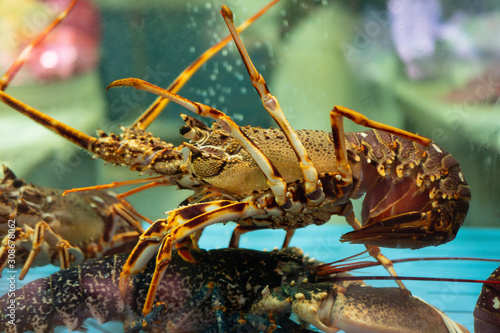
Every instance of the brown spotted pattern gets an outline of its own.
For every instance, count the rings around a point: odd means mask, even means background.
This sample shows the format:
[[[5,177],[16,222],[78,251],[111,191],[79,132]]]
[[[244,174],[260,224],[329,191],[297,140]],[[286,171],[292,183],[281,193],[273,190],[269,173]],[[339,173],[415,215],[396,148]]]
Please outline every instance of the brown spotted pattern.
[[[363,204],[361,219],[364,229],[344,235],[343,240],[387,247],[419,248],[426,246],[443,244],[454,239],[466,216],[471,196],[470,188],[457,161],[448,153],[433,142],[427,148],[409,140],[381,131],[369,130],[367,131],[347,134],[350,154],[361,158],[359,162],[352,162],[353,177],[361,180],[356,193],[350,194],[355,197],[366,192]]]
[[[310,224],[322,224],[329,220],[331,215],[341,215],[350,208],[350,199],[356,199],[365,195],[361,217],[362,230],[349,233],[342,237],[344,241],[387,247],[417,248],[445,243],[454,239],[467,214],[471,195],[469,186],[458,163],[450,154],[433,142],[426,147],[405,138],[382,131],[374,130],[346,134],[346,147],[353,178],[352,184],[341,183],[334,177],[340,173],[337,167],[332,135],[326,132],[311,130],[298,130],[297,134],[319,174],[325,194],[325,200],[316,206],[309,206],[304,194],[303,175],[295,153],[281,130],[246,126],[241,129],[255,145],[266,155],[286,181],[290,192],[303,206],[301,213],[284,212],[279,216],[271,214],[265,218],[275,227],[289,229],[301,228]],[[195,176],[236,200],[247,200],[253,196],[254,200],[270,192],[266,178],[254,160],[237,142],[217,125],[210,129],[206,128],[201,140],[192,142],[191,153],[192,172]],[[267,202],[268,209],[277,207],[274,202]]]
[[[78,329],[86,318],[95,317],[101,324],[111,320],[132,321],[137,320],[142,309],[153,272],[155,263],[152,259],[143,273],[137,275],[131,283],[127,299],[122,298],[118,289],[119,275],[127,255],[117,255],[99,259],[91,260],[69,269],[59,271],[50,276],[29,283],[21,289],[15,291],[12,298],[7,294],[0,298],[1,315],[0,330],[8,332],[23,332],[27,330],[35,330],[39,332],[51,332],[53,327],[64,325],[71,329]],[[216,323],[209,297],[200,303],[191,316],[184,318],[182,310],[185,304],[204,286],[213,281],[221,290],[228,317],[241,312],[249,312],[254,301],[265,286],[279,286],[287,274],[296,270],[305,274],[309,274],[308,266],[318,263],[304,258],[301,251],[295,248],[289,248],[284,250],[267,252],[239,249],[227,249],[193,252],[193,257],[200,263],[196,264],[189,264],[174,252],[171,262],[160,284],[156,300],[168,303],[168,311],[158,319],[157,328],[164,328],[168,321],[172,321],[188,332],[201,332],[211,327]],[[10,325],[7,306],[12,300],[16,303],[15,325]]]

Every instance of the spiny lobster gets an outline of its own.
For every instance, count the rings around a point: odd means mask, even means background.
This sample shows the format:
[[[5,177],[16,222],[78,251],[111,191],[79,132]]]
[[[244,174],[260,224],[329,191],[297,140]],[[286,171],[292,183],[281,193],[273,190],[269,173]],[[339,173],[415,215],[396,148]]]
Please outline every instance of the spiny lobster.
[[[64,325],[70,330],[78,329],[86,318],[94,317],[101,324],[111,320],[124,321],[124,330],[131,332],[142,330],[158,332],[269,332],[313,332],[308,329],[297,325],[288,318],[291,312],[305,325],[310,324],[325,332],[336,332],[340,329],[346,332],[372,331],[391,332],[469,332],[464,328],[453,322],[437,309],[418,298],[404,295],[396,288],[374,288],[367,286],[360,280],[342,281],[349,274],[341,273],[333,275],[328,271],[328,267],[306,256],[297,247],[265,252],[245,249],[193,250],[192,254],[197,263],[188,263],[173,251],[172,261],[160,283],[157,300],[163,304],[159,305],[145,318],[140,314],[156,264],[152,259],[143,272],[135,276],[126,295],[122,296],[118,288],[120,272],[126,260],[126,255],[122,254],[85,262],[75,267],[60,271],[48,277],[36,280],[0,298],[0,329],[10,332],[23,332],[29,328],[38,333],[51,331],[55,326]],[[11,313],[9,304],[16,310]]]
[[[498,284],[491,284],[485,283],[482,288],[481,294],[479,296],[473,313],[474,317],[474,331],[477,333],[489,333],[498,331],[500,327],[500,266],[489,276],[488,281],[494,281]]]
[[[243,232],[264,228],[279,228],[287,230],[286,246],[296,229],[312,224],[325,224],[333,214],[343,216],[355,230],[342,236],[341,241],[366,244],[372,254],[395,276],[391,263],[376,246],[412,248],[443,244],[453,239],[465,219],[470,199],[470,189],[457,161],[447,152],[427,138],[370,120],[357,112],[341,106],[335,106],[330,113],[332,133],[309,130],[294,131],[286,119],[276,98],[270,94],[264,79],[254,67],[234,25],[231,11],[224,5],[221,11],[265,109],[273,116],[280,128],[239,127],[232,119],[220,111],[205,105],[187,100],[175,94],[197,66],[219,49],[213,48],[185,72],[167,90],[138,79],[126,79],[113,82],[109,87],[130,86],[160,95],[159,99],[130,127],[120,135],[100,133],[99,139],[89,136],[55,120],[1,91],[0,98],[3,102],[109,163],[128,166],[132,170],[161,175],[128,183],[150,182],[139,189],[162,185],[174,185],[195,191],[182,206],[168,213],[168,218],[157,220],[143,235],[124,266],[120,287],[123,294],[127,292],[131,276],[141,271],[152,256],[158,252],[156,269],[144,308],[144,315],[151,311],[157,287],[171,260],[172,249],[175,245],[187,260],[193,260],[186,249],[196,246],[196,240],[204,228],[215,223],[235,221],[238,225],[231,241],[231,246],[237,246],[239,237]],[[179,133],[189,141],[176,147],[155,137],[145,130],[166,105],[168,98],[195,113],[217,121],[210,127],[191,117],[182,115],[185,124]],[[363,132],[343,133],[343,117],[373,129]],[[351,200],[364,196],[361,224],[354,215]]]
[[[63,269],[79,263],[84,260],[131,249],[143,231],[139,220],[146,219],[140,215],[125,201],[120,199],[118,195],[110,191],[91,191],[62,196],[63,190],[41,187],[16,177],[12,170],[3,165],[4,178],[0,182],[0,236],[2,240],[0,247],[0,273],[8,266],[23,266],[22,270],[18,277],[22,280],[32,266],[45,265],[49,263],[57,264]]]

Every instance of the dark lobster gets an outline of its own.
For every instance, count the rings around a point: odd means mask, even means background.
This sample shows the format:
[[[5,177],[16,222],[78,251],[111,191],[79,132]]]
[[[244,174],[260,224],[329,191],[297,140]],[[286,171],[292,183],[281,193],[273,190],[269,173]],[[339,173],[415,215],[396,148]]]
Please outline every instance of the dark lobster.
[[[481,293],[479,296],[473,313],[474,317],[474,331],[477,333],[489,333],[500,332],[500,284],[491,284],[484,283]],[[500,283],[500,266],[489,276],[488,281],[495,281]]]
[[[120,272],[126,260],[125,254],[88,261],[78,266],[57,272],[51,276],[33,281],[19,290],[12,291],[0,298],[1,317],[0,329],[9,332],[23,332],[30,329],[38,333],[51,331],[54,326],[65,325],[70,331],[79,328],[86,318],[95,317],[100,324],[114,319],[124,321],[124,330],[135,331],[142,329],[157,332],[166,330],[170,332],[221,332],[243,330],[247,332],[271,331],[280,332],[310,332],[289,319],[290,313],[294,313],[301,322],[313,325],[325,332],[335,332],[340,329],[350,333],[363,329],[397,330],[404,332],[468,332],[458,326],[438,310],[418,298],[402,295],[397,288],[374,288],[366,286],[360,281],[341,281],[345,273],[334,275],[320,273],[319,262],[302,255],[301,249],[289,248],[269,252],[241,249],[229,249],[192,251],[196,264],[187,263],[175,252],[171,262],[159,286],[156,300],[160,302],[145,319],[141,313],[154,269],[154,260],[150,261],[145,271],[135,276],[125,298],[121,296],[118,286]],[[446,327],[455,327],[456,331],[450,330]],[[348,313],[341,309],[350,309]]]

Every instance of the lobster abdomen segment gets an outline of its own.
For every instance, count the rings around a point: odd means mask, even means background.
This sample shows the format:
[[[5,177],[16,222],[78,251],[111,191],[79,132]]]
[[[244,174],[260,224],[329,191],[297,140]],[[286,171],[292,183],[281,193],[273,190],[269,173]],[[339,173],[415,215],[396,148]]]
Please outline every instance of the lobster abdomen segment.
[[[80,327],[85,319],[93,316],[101,323],[114,319],[124,319],[124,302],[119,294],[117,269],[121,269],[126,259],[124,255],[88,261],[79,266],[59,271],[48,277],[37,280],[27,284],[22,288],[3,296],[0,300],[0,305],[6,310],[10,304],[16,310],[14,315],[4,310],[0,314],[0,331],[21,333],[31,329],[37,332],[52,332],[55,326],[64,325],[70,330],[74,330]]]
[[[346,234],[342,237],[342,241],[386,247],[409,248],[415,249],[432,245],[436,246],[454,239],[467,214],[471,195],[469,187],[458,162],[448,153],[434,143],[426,147],[400,137],[380,131],[370,130],[365,132],[351,133],[346,137],[351,145],[351,152],[360,157],[360,166],[352,167],[359,172],[353,176],[361,181],[360,194],[365,192],[361,217],[363,228]]]

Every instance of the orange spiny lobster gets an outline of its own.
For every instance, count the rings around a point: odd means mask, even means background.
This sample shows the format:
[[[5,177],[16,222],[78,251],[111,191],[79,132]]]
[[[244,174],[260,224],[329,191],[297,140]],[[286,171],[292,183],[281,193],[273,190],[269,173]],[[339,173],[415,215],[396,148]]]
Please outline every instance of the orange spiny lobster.
[[[238,224],[230,245],[237,246],[239,235],[246,231],[264,228],[279,228],[287,230],[286,245],[296,229],[312,224],[324,224],[333,215],[342,215],[355,230],[343,236],[341,240],[366,244],[372,254],[395,276],[391,263],[380,252],[377,246],[413,248],[442,244],[453,239],[464,220],[470,202],[470,190],[458,163],[450,154],[427,138],[370,120],[357,112],[341,106],[335,106],[330,113],[332,133],[310,130],[293,130],[286,119],[276,98],[271,95],[263,78],[254,67],[234,26],[230,10],[223,5],[222,13],[264,106],[281,128],[239,127],[230,117],[211,107],[182,98],[175,93],[192,73],[193,65],[167,90],[138,79],[126,79],[113,82],[110,87],[129,86],[161,95],[151,108],[120,136],[101,132],[99,138],[94,138],[57,121],[0,91],[0,98],[3,102],[106,161],[159,176],[128,183],[150,182],[139,189],[162,185],[175,185],[195,192],[187,201],[187,205],[169,212],[167,219],[157,220],[143,235],[125,264],[121,277],[120,289],[126,293],[131,275],[140,272],[152,256],[157,253],[157,264],[144,308],[144,315],[151,311],[157,286],[170,262],[173,245],[179,248],[191,247],[203,228],[215,223],[234,221]],[[183,114],[184,125],[179,133],[189,141],[177,146],[160,140],[145,130],[167,104],[167,98],[197,114],[216,121],[211,127]],[[344,133],[343,117],[372,129],[364,132]],[[360,223],[355,217],[351,201],[365,195]],[[210,57],[202,56],[196,66]],[[191,259],[187,251],[182,252],[187,260]],[[217,51],[211,48],[210,55]]]

